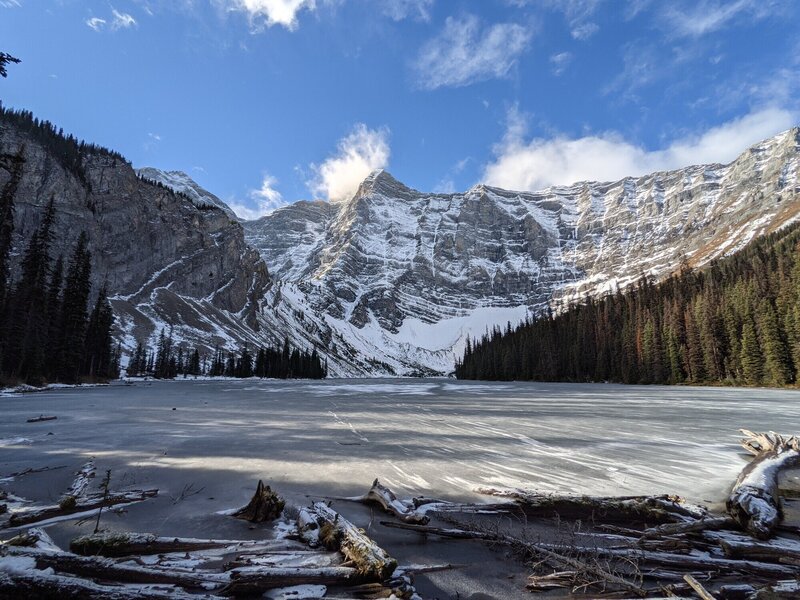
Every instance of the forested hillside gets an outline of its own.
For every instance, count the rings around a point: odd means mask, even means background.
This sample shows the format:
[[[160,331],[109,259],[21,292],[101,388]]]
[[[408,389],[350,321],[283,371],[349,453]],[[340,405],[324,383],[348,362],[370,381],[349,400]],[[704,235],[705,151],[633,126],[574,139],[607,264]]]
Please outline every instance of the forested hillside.
[[[504,331],[495,330],[476,343],[468,343],[464,358],[456,364],[456,375],[462,379],[535,380],[548,381],[608,381],[630,383],[728,383],[740,385],[783,386],[800,382],[800,224],[795,224],[756,240],[740,251],[701,270],[682,269],[680,273],[657,284],[644,279],[628,290],[577,305],[555,316],[548,315]]]

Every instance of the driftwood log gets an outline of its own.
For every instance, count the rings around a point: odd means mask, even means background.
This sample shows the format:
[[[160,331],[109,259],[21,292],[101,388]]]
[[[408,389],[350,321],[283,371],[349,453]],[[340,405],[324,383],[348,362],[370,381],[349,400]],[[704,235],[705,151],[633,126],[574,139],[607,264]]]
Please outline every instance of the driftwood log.
[[[63,502],[59,504],[23,512],[17,512],[10,515],[9,522],[10,527],[17,527],[36,523],[54,518],[63,517],[118,505],[140,502],[158,495],[158,489],[139,490],[111,493],[107,496],[103,494],[92,494],[77,498],[73,501]]]
[[[232,516],[252,522],[258,523],[275,520],[281,515],[285,506],[285,501],[267,485],[266,485],[259,479],[255,493],[249,503],[244,507],[233,513]]]
[[[312,546],[320,545],[330,550],[338,550],[343,554],[365,581],[383,581],[393,573],[398,563],[362,531],[324,503],[318,502],[301,510],[298,519],[298,530],[301,538]]]
[[[596,520],[606,523],[626,523],[639,522],[668,523],[692,521],[707,516],[707,511],[702,507],[690,505],[682,498],[670,495],[648,496],[604,497],[545,494],[520,490],[501,490],[490,488],[478,488],[477,492],[482,494],[512,499],[520,506],[528,516],[555,517],[566,519]]]
[[[394,516],[404,522],[426,524],[430,520],[428,516],[422,512],[417,512],[417,505],[412,501],[407,501],[399,499],[392,490],[380,483],[376,477],[369,491],[358,500],[367,504],[374,503],[379,504],[385,512]]]
[[[778,492],[778,476],[782,470],[800,464],[800,441],[796,436],[785,437],[773,432],[765,433],[754,433],[742,428],[741,432],[746,436],[742,441],[742,446],[755,457],[743,470],[737,480],[726,503],[727,510],[740,526],[758,539],[768,539],[782,520],[782,514]]]
[[[269,545],[271,542],[248,542],[229,540],[202,539],[173,537],[161,537],[151,534],[114,532],[104,532],[82,536],[74,539],[70,542],[70,551],[85,556],[95,556],[116,557],[186,552],[232,547],[240,547],[245,548],[252,546]]]
[[[353,568],[339,566],[310,568],[304,567],[248,567],[233,570],[230,574],[231,578],[230,583],[220,592],[227,595],[238,596],[249,596],[260,595],[267,590],[298,585],[348,585],[362,581],[357,571]]]

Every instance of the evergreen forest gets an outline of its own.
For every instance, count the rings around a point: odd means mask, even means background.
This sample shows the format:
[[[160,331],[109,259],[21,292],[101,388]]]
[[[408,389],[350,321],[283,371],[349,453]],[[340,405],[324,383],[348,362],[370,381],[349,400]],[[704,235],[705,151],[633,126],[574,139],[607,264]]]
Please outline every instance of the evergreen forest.
[[[464,379],[642,383],[647,384],[723,384],[757,386],[785,386],[800,383],[800,224],[794,224],[756,240],[734,254],[696,270],[684,265],[678,273],[656,284],[645,277],[631,287],[599,299],[590,298],[558,314],[546,314],[517,326],[489,332],[480,340],[468,342],[463,358],[456,364],[456,377]]]

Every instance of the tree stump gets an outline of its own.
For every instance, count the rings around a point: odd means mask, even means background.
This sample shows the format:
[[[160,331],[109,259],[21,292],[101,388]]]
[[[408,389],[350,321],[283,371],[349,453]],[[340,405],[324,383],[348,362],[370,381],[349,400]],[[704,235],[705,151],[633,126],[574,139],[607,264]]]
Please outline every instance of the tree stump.
[[[257,523],[274,520],[280,516],[285,506],[285,501],[267,485],[265,487],[263,481],[259,480],[256,491],[249,503],[244,507],[233,513],[234,517]]]

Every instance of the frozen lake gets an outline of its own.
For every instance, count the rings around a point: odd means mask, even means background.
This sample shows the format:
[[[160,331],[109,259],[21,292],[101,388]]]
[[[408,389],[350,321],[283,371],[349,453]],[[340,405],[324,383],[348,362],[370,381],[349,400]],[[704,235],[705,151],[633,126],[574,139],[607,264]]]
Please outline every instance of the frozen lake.
[[[800,392],[782,390],[561,384],[462,382],[451,380],[378,380],[284,381],[229,381],[141,382],[131,385],[63,390],[0,398],[0,475],[16,468],[60,462],[61,458],[96,457],[99,468],[159,480],[168,473],[167,481],[211,489],[220,498],[233,480],[248,486],[259,477],[288,492],[340,495],[363,492],[376,476],[401,493],[467,498],[480,485],[595,494],[678,493],[699,501],[719,501],[745,461],[738,447],[738,427],[793,433],[800,431]],[[41,413],[57,415],[59,420],[27,425],[26,419]]]
[[[0,488],[41,503],[55,502],[69,485],[76,470],[92,456],[98,467],[95,489],[107,468],[112,470],[112,489],[158,487],[159,497],[103,517],[103,527],[167,535],[260,540],[263,530],[216,512],[245,505],[260,478],[266,480],[293,505],[305,505],[311,496],[348,496],[364,494],[376,476],[402,495],[422,495],[452,499],[476,499],[475,488],[488,486],[596,494],[678,493],[698,502],[720,502],[746,460],[738,446],[737,428],[800,433],[800,392],[780,390],[517,383],[462,382],[451,380],[373,380],[289,381],[234,380],[143,382],[0,397]],[[418,576],[415,584],[423,597],[459,597],[472,600],[530,598],[525,588],[528,567],[498,551],[476,544],[427,539],[378,525],[381,516],[362,504],[336,501],[334,507],[376,539],[403,564],[459,563],[463,568]],[[49,533],[64,548],[75,535],[91,532],[94,522],[69,519],[50,526]],[[9,474],[41,466],[59,468],[3,480]],[[43,414],[58,416],[56,421],[26,423],[26,419]]]

